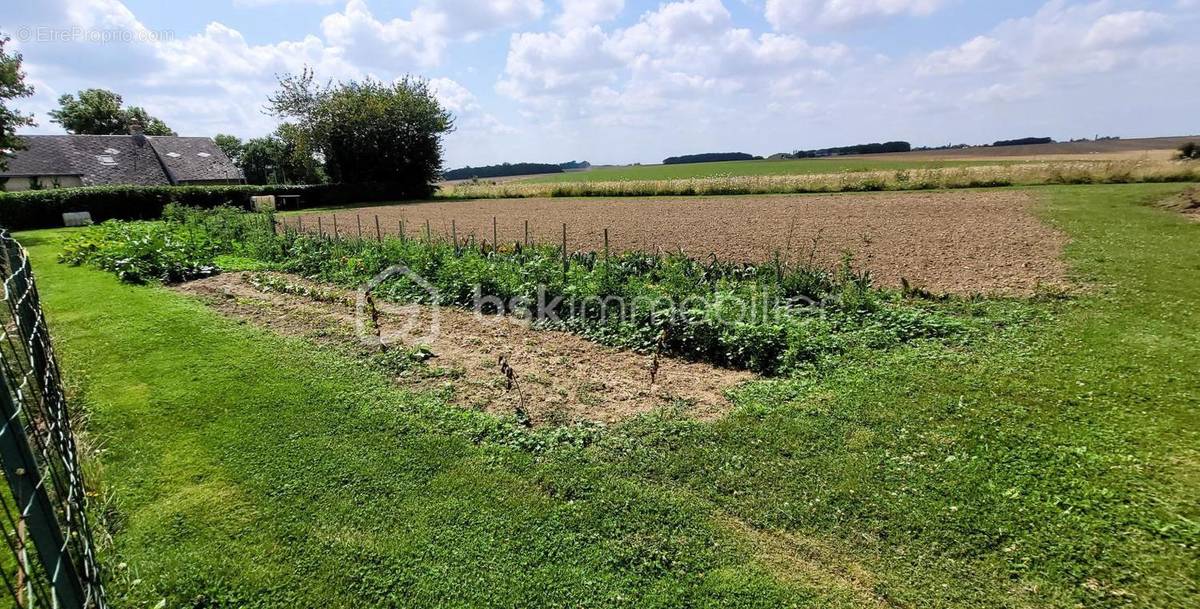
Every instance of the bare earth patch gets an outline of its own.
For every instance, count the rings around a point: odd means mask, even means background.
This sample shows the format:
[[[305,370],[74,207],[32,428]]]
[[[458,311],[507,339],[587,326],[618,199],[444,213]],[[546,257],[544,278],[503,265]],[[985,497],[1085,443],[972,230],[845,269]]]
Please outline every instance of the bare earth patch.
[[[1200,222],[1200,188],[1194,187],[1186,190],[1178,195],[1159,202],[1159,206],[1171,210],[1176,211],[1182,214],[1190,220]]]
[[[409,237],[419,237],[427,224],[435,235],[450,235],[453,227],[460,239],[492,240],[493,217],[500,243],[522,242],[527,220],[532,242],[560,244],[565,224],[569,249],[601,251],[606,227],[612,250],[681,250],[694,256],[757,262],[769,260],[777,253],[791,261],[812,261],[833,267],[847,251],[854,254],[856,266],[868,268],[885,285],[899,286],[901,279],[934,292],[1028,294],[1042,285],[1065,285],[1065,265],[1060,256],[1067,237],[1038,220],[1031,212],[1035,196],[1021,191],[965,191],[834,195],[780,195],[768,196],[510,199],[429,202],[303,215],[303,229],[316,230],[319,216],[323,232],[331,232],[336,214],[339,235],[356,235],[361,224],[364,236],[374,237],[377,215],[381,232],[396,235],[402,222]],[[295,228],[298,219],[291,217],[285,221]]]
[[[511,416],[521,403],[534,424],[561,425],[583,420],[610,423],[666,406],[680,407],[687,415],[704,420],[719,417],[731,408],[724,392],[754,377],[751,373],[717,368],[710,365],[662,357],[654,386],[650,384],[650,356],[601,346],[573,334],[535,329],[512,317],[482,316],[457,308],[377,303],[381,313],[379,327],[393,353],[417,346],[418,336],[434,357],[396,374],[397,383],[419,389],[451,387],[456,405]],[[355,294],[285,274],[230,273],[181,284],[173,289],[197,297],[227,316],[243,319],[285,335],[301,337],[367,358],[378,351],[362,342],[355,328]],[[520,390],[509,390],[497,361],[503,355],[516,374]],[[271,277],[271,284],[254,286],[254,277]],[[427,331],[436,316],[438,332],[431,334]],[[272,288],[286,282],[288,290]]]

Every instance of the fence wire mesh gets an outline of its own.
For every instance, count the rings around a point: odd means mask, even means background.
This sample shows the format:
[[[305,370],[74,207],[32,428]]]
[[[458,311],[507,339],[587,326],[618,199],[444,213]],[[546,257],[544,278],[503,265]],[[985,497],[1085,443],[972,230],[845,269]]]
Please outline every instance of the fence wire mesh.
[[[70,415],[28,256],[24,248],[4,231],[0,233],[0,275],[3,279],[3,305],[0,310],[0,462],[8,485],[0,490],[0,521],[6,548],[0,548],[0,577],[3,581],[1,593],[8,592],[16,607],[107,608],[106,601],[86,510],[86,494]]]

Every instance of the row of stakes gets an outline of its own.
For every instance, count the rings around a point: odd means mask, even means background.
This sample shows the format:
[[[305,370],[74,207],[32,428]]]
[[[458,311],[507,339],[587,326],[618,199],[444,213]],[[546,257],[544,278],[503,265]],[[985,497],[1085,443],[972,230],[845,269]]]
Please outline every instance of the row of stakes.
[[[564,269],[568,259],[567,238],[567,224],[563,222],[561,249],[563,257]],[[493,215],[492,230],[492,239],[491,243],[493,252],[498,251],[498,218]],[[383,235],[379,215],[374,215],[375,234],[377,241],[382,241]],[[607,259],[610,249],[608,228],[603,228],[604,254]],[[332,233],[329,237],[336,239],[341,237],[337,221],[337,215],[333,214]],[[451,223],[451,239],[457,248],[460,242],[457,235],[456,222],[452,218]],[[524,220],[524,246],[530,246],[530,239],[529,220]],[[426,218],[424,235],[427,242],[432,240],[431,222]],[[362,220],[360,215],[356,214],[357,238],[362,239],[363,234]],[[401,240],[405,239],[405,221],[401,218],[398,222],[398,234]],[[317,216],[317,232],[320,237],[326,237],[321,216]],[[303,217],[297,216],[296,228],[297,232],[304,232]],[[281,222],[282,227],[286,230],[290,227],[285,222]]]

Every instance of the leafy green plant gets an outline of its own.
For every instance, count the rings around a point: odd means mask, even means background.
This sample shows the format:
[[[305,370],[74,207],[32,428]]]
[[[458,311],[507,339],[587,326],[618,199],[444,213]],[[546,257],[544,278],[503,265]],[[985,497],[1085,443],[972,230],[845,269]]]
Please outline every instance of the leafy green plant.
[[[745,264],[712,259],[701,261],[678,254],[625,253],[605,257],[586,252],[569,256],[564,270],[559,248],[536,245],[499,250],[426,239],[335,240],[289,231],[277,231],[270,214],[254,214],[227,207],[204,210],[170,205],[160,222],[110,222],[79,234],[69,242],[62,260],[114,270],[126,281],[176,281],[212,272],[218,256],[231,256],[242,269],[246,260],[260,261],[262,268],[284,271],[349,288],[358,286],[392,265],[403,264],[437,289],[431,292],[405,275],[390,279],[373,289],[377,298],[472,308],[483,295],[492,304],[480,312],[521,314],[546,327],[575,332],[597,342],[647,353],[653,351],[768,374],[778,374],[831,357],[858,346],[891,347],[922,338],[946,338],[964,329],[944,312],[914,305],[898,294],[875,287],[869,272],[855,269],[849,253],[835,272],[804,263]],[[260,288],[337,301],[335,297],[262,273],[248,279]],[[199,234],[199,241],[184,238]]]

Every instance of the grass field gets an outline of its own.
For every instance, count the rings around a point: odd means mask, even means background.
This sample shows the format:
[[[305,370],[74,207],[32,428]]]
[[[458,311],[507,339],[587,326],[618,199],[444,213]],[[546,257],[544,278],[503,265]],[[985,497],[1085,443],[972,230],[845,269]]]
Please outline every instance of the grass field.
[[[609,429],[587,449],[478,439],[481,415],[449,406],[440,392],[408,393],[350,359],[222,318],[199,303],[162,288],[122,285],[107,273],[55,264],[58,231],[26,233],[60,357],[90,418],[90,435],[102,445],[102,495],[113,543],[104,556],[113,573],[110,595],[123,606],[263,607],[329,606],[786,606],[1191,607],[1200,602],[1200,508],[1197,504],[1200,361],[1200,224],[1147,204],[1182,189],[1177,184],[1035,188],[1045,218],[1072,238],[1067,253],[1073,276],[1093,288],[1075,299],[987,301],[963,305],[1003,310],[1010,321],[967,349],[920,343],[887,354],[855,353],[825,372],[757,382],[737,392],[733,415],[711,424],[652,414]]]
[[[737,161],[667,165],[610,166],[595,167],[587,171],[569,172],[561,174],[539,176],[523,181],[543,183],[628,180],[659,180],[741,176],[798,175],[872,171],[892,171],[906,169],[923,169],[1004,164],[993,160],[979,161],[950,161],[923,159],[912,160],[838,159],[801,159],[797,160],[767,160]]]

